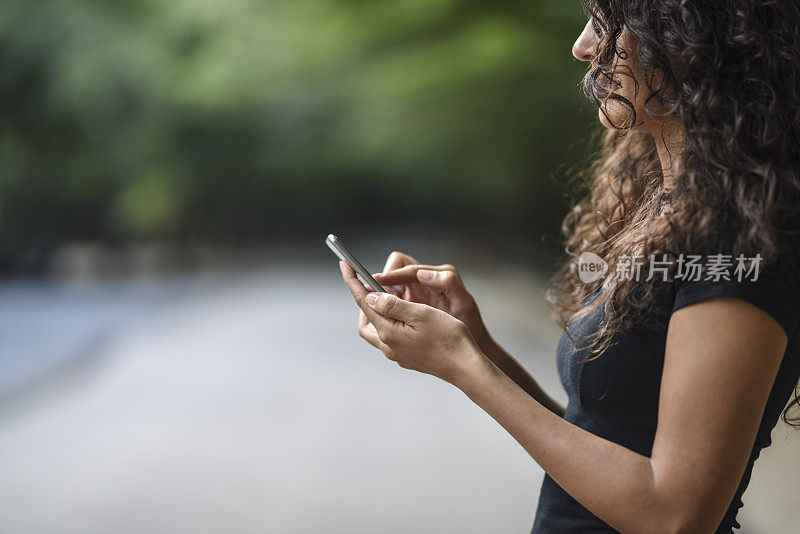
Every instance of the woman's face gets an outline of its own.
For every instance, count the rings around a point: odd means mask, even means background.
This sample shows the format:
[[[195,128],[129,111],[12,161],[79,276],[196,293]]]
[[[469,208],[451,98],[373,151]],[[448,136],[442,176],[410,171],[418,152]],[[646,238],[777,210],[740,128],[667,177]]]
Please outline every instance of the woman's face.
[[[644,107],[645,96],[641,88],[645,88],[634,52],[633,36],[626,27],[617,40],[616,47],[622,52],[617,55],[612,69],[621,87],[613,87],[609,80],[606,86],[607,90],[628,100],[635,107],[637,124],[633,128],[650,131],[656,131],[659,125],[657,121],[647,113]],[[605,127],[610,128],[614,127],[609,120],[617,127],[627,126],[631,116],[630,110],[622,103],[616,100],[607,98],[602,101],[599,111],[600,120]],[[572,51],[574,57],[582,61],[591,62],[595,55],[601,37],[595,32],[590,20],[586,25],[573,46]],[[635,80],[639,80],[637,92],[637,84]]]

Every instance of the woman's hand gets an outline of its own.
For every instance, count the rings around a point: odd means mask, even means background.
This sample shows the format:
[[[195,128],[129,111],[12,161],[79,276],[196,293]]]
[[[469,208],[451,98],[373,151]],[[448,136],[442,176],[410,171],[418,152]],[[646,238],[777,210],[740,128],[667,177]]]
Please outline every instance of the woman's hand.
[[[384,353],[387,358],[398,363],[401,367],[436,376],[459,387],[469,371],[483,356],[469,330],[465,324],[448,313],[425,304],[406,301],[395,295],[371,292],[358,279],[352,268],[344,261],[339,262],[343,278],[361,311],[362,318],[359,323],[359,335]]]
[[[390,254],[382,273],[373,275],[376,281],[396,295],[409,302],[420,303],[442,310],[464,323],[468,328],[479,347],[486,352],[490,345],[491,339],[481,317],[475,300],[465,287],[455,267],[449,264],[437,265],[422,265],[412,257],[404,253],[395,251]],[[359,322],[364,322],[363,313]]]

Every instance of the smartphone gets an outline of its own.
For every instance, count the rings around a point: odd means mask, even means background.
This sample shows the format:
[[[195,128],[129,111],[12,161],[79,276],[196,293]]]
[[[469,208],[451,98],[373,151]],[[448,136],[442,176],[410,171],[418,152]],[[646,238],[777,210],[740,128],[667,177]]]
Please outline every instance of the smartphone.
[[[356,258],[334,234],[329,234],[325,241],[327,245],[337,257],[346,262],[351,266],[356,273],[359,279],[365,284],[371,287],[373,291],[380,292],[387,292],[371,275]]]

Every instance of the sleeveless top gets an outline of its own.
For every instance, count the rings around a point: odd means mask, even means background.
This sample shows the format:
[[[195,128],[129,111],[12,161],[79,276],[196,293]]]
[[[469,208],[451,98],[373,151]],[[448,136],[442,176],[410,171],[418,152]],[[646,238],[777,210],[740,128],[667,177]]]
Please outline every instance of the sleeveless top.
[[[586,348],[590,334],[597,331],[602,315],[602,306],[598,306],[591,314],[567,326],[572,339],[564,331],[558,344],[557,359],[560,378],[568,397],[564,419],[594,434],[649,457],[655,437],[661,377],[663,369],[667,326],[672,313],[685,306],[715,297],[735,297],[753,304],[771,315],[787,333],[788,341],[785,353],[766,405],[748,463],[735,495],[716,532],[729,533],[740,526],[736,519],[737,512],[743,505],[742,496],[749,482],[754,463],[762,449],[771,444],[771,432],[792,395],[800,377],[800,331],[797,327],[800,307],[800,276],[796,259],[783,257],[763,267],[756,277],[741,280],[687,280],[659,281],[654,284],[652,302],[630,330],[615,333],[610,346],[599,357],[587,362],[581,362],[590,355]],[[532,533],[604,533],[617,531],[594,515],[558,485],[548,474],[544,476]],[[597,294],[584,305],[589,306]]]

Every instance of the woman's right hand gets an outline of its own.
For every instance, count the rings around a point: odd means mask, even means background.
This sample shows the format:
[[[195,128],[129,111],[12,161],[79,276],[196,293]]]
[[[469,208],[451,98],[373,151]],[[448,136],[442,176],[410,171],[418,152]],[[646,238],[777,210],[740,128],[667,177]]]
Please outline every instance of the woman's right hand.
[[[456,268],[451,264],[435,265],[423,265],[409,255],[395,251],[390,254],[382,273],[373,275],[375,280],[391,292],[407,301],[426,304],[446,312],[464,323],[481,349],[486,352],[492,342],[481,317],[475,300],[465,287]],[[367,327],[366,317],[362,317],[359,327]]]

